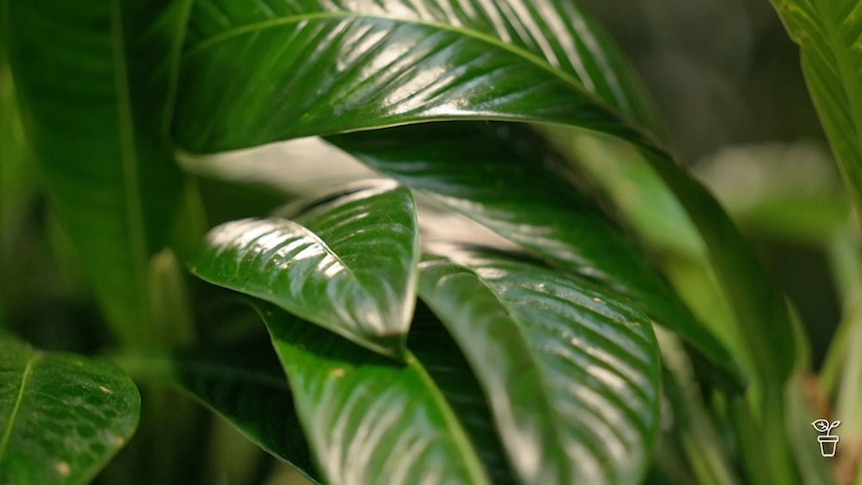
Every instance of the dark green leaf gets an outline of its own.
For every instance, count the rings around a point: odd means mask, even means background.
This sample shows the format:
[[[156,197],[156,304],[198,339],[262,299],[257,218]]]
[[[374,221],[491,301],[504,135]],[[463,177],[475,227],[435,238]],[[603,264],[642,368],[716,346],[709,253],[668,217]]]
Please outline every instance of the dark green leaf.
[[[464,266],[442,259],[431,259],[421,263],[420,296],[439,315],[467,357],[486,394],[514,470],[524,483],[549,484],[591,483],[636,483],[644,474],[658,430],[659,390],[659,351],[648,318],[606,289],[509,256],[487,252],[465,252],[447,246],[444,251]]]
[[[488,406],[479,383],[473,374],[463,354],[445,328],[428,307],[420,301],[417,305],[409,336],[408,346],[428,372],[466,430],[486,468],[493,484],[500,485],[516,482],[509,466]]]
[[[335,484],[373,482],[390,484],[409,483],[489,483],[488,476],[466,430],[423,365],[410,353],[407,365],[398,365],[350,343],[336,335],[302,321],[274,307],[260,305],[260,310],[289,380],[301,422],[326,482]]]
[[[195,3],[189,32],[175,128],[182,145],[192,151],[227,150],[288,138],[394,125],[409,122],[475,117],[524,121],[553,121],[620,135],[650,146],[653,136],[649,131],[658,125],[642,101],[636,81],[605,37],[573,1],[557,0],[492,2],[443,0],[360,2],[305,0],[290,2],[263,0],[251,6],[240,0],[209,0]]]
[[[114,365],[69,354],[39,352],[4,333],[0,333],[0,483],[41,484],[82,484],[90,481],[132,435],[137,425],[141,397],[131,379]]]
[[[241,220],[224,224],[212,230],[203,249],[193,261],[192,271],[207,281],[272,302],[305,319],[325,327],[375,351],[403,358],[404,344],[415,300],[415,269],[418,258],[418,233],[414,203],[410,190],[388,181],[376,181],[346,189],[323,200],[295,206],[295,221],[277,218]]]
[[[35,153],[58,219],[77,247],[94,284],[104,310],[120,338],[130,345],[146,343],[147,313],[147,263],[149,255],[165,246],[179,202],[183,182],[164,137],[167,109],[171,96],[169,79],[174,70],[173,56],[189,2],[124,2],[114,0],[84,7],[74,2],[52,0],[40,2],[9,1],[7,25],[13,71],[27,135]]]
[[[308,447],[298,419],[286,378],[267,338],[261,339],[245,339],[222,348],[178,356],[173,361],[178,385],[239,429],[246,437],[271,454],[291,464],[312,479],[317,478]]]
[[[505,124],[442,123],[427,125],[419,125],[329,137],[331,142],[356,156],[363,162],[413,188],[427,192],[436,200],[486,226],[555,265],[601,282],[633,300],[660,324],[680,334],[718,365],[737,372],[730,357],[718,341],[693,317],[666,281],[588,199],[560,173],[564,163],[547,148],[547,144],[523,126]]]

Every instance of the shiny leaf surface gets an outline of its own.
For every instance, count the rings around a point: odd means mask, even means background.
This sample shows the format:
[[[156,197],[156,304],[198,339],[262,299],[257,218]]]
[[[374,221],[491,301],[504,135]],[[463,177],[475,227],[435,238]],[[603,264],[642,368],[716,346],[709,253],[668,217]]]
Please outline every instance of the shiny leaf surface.
[[[131,347],[145,343],[148,322],[147,265],[149,256],[166,245],[174,211],[179,204],[183,181],[163,137],[170,97],[168,79],[172,73],[172,54],[189,2],[124,2],[114,0],[83,8],[79,4],[56,0],[41,2],[9,1],[7,25],[11,61],[27,137],[36,155],[57,217],[77,248],[93,282],[103,308],[117,335]]]
[[[498,435],[496,427],[491,417],[491,411],[479,384],[463,354],[444,326],[425,304],[419,300],[411,327],[408,343],[410,349],[427,371],[464,427],[480,458],[484,464],[492,483],[498,485],[517,483],[512,473]]]
[[[862,33],[862,2],[855,0],[771,0],[783,21],[791,38],[800,46],[802,68],[809,90],[834,153],[840,163],[857,211],[862,211],[862,130],[862,53],[860,49]]]
[[[210,232],[204,247],[193,261],[192,272],[210,282],[275,303],[290,312],[333,331],[375,351],[397,357],[403,357],[403,347],[415,299],[415,269],[418,257],[418,233],[414,203],[410,191],[389,181],[376,181],[352,187],[323,199],[304,203],[290,208],[294,220],[275,218],[234,221],[217,227]]]
[[[570,1],[556,0],[486,2],[441,0],[364,2],[260,1],[251,8],[237,0],[214,0],[195,4],[184,60],[184,88],[179,95],[175,131],[180,146],[194,152],[211,152],[302,136],[358,131],[431,120],[476,119],[553,123],[596,131],[634,144],[679,200],[707,245],[709,257],[752,354],[757,356],[757,380],[776,384],[785,381],[795,360],[790,320],[782,298],[772,287],[747,244],[715,199],[673,160],[635,78],[622,58],[593,22]],[[449,147],[452,153],[464,147]]]
[[[188,38],[175,128],[182,146],[194,152],[233,149],[289,138],[387,126],[411,122],[476,117],[524,121],[553,121],[621,135],[648,145],[653,144],[651,129],[658,125],[644,104],[637,83],[606,38],[574,2],[559,0],[488,2],[477,0],[444,0],[360,2],[308,0],[289,2],[262,0],[252,5],[239,0],[208,0],[195,3]]]
[[[644,473],[658,429],[659,381],[659,350],[647,318],[607,289],[510,256],[489,252],[467,252],[447,246],[444,252],[457,262],[433,258],[421,263],[420,296],[436,312],[465,353],[486,394],[513,468],[522,482],[539,484],[602,483],[636,483]]]
[[[0,331],[0,483],[79,484],[88,483],[132,435],[137,425],[141,397],[131,379],[114,365],[69,354],[40,352]]]
[[[426,369],[417,358],[409,353],[407,365],[399,365],[368,352],[316,326],[308,324],[268,304],[259,308],[289,380],[301,422],[326,482],[334,484],[366,483],[370,478],[379,483],[489,483],[488,475],[466,429]]]
[[[413,188],[429,193],[434,199],[484,225],[558,267],[601,282],[633,300],[658,323],[680,334],[715,363],[735,373],[731,358],[717,340],[693,317],[666,281],[625,237],[578,188],[568,181],[564,172],[565,163],[526,127],[508,124],[466,123],[442,123],[429,125],[419,125],[330,137],[329,141],[349,152],[371,167],[388,175]]]

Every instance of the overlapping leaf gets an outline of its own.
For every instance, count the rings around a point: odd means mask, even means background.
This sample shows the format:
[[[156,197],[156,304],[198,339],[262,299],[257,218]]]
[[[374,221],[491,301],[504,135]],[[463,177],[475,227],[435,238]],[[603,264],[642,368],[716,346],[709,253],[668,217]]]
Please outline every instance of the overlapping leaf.
[[[137,425],[141,398],[131,379],[115,366],[109,363],[86,359],[77,355],[40,352],[0,331],[0,483],[79,484],[88,483],[132,435]]]
[[[207,281],[272,302],[305,319],[327,328],[375,351],[403,358],[403,347],[415,299],[415,268],[418,258],[418,233],[414,203],[410,191],[388,180],[350,188],[322,200],[303,205],[292,221],[280,218],[249,219],[222,224],[211,231],[204,247],[193,261],[192,271]]]
[[[358,157],[361,161],[415,189],[426,191],[447,206],[477,221],[555,265],[599,281],[633,300],[661,325],[679,333],[715,363],[735,372],[730,357],[717,340],[698,323],[666,282],[628,241],[576,187],[566,181],[560,172],[563,164],[541,139],[531,133],[527,127],[508,124],[442,123],[429,125],[418,125],[329,137],[331,142]]]
[[[862,32],[862,2],[855,0],[772,0],[791,37],[800,47],[803,73],[834,153],[840,162],[857,210],[862,210],[862,124]]]
[[[645,315],[614,298],[613,292],[509,256],[485,252],[466,252],[447,247],[444,251],[464,266],[444,259],[430,259],[421,264],[420,295],[440,317],[463,350],[486,393],[512,466],[522,482],[540,484],[567,483],[634,483],[642,475],[658,430],[659,358],[655,338]]]
[[[444,0],[360,2],[307,0],[292,2],[262,0],[251,6],[240,0],[210,0],[196,3],[192,13],[176,127],[182,146],[192,151],[212,151],[252,146],[280,139],[394,125],[409,122],[481,116],[496,119],[561,122],[621,135],[651,145],[653,118],[637,94],[639,87],[607,40],[573,1],[560,0],[488,2],[477,0]]]
[[[165,246],[179,200],[183,181],[163,137],[169,103],[173,48],[189,2],[124,2],[114,0],[83,8],[80,4],[54,0],[45,2],[9,1],[7,26],[12,66],[28,138],[36,155],[58,219],[77,248],[95,286],[103,308],[119,337],[130,346],[143,343],[148,321],[146,276],[148,256]]]
[[[253,442],[276,457],[293,465],[313,480],[317,476],[308,447],[298,419],[286,378],[268,340],[264,337],[263,342],[255,339],[234,343],[224,348],[178,356],[173,361],[176,384],[236,427]]]
[[[746,243],[722,209],[704,188],[676,165],[656,133],[657,125],[629,68],[589,18],[568,0],[510,0],[498,2],[440,0],[364,2],[260,1],[251,8],[237,0],[212,0],[195,4],[183,69],[184,88],[179,95],[175,132],[182,147],[193,152],[213,152],[306,135],[322,135],[434,120],[473,119],[556,123],[601,132],[635,144],[680,201],[706,242],[711,260],[757,363],[760,381],[783,382],[795,362],[791,326],[784,302],[771,286]],[[454,154],[464,146],[438,147]]]
[[[457,415],[447,399],[461,401],[462,405],[482,401],[473,397],[479,391],[466,367],[462,370],[460,384],[449,384],[449,394],[444,393],[420,361],[410,354],[406,365],[398,365],[355,346],[335,335],[298,319],[274,307],[268,305],[259,307],[290,382],[299,415],[326,483],[338,484],[365,483],[369,480],[390,484],[427,483],[489,483],[489,477],[477,449],[488,454],[496,448],[484,441],[489,425],[480,423],[476,433],[469,430],[477,423],[458,419],[471,417]],[[459,361],[456,352],[449,366],[456,367]]]

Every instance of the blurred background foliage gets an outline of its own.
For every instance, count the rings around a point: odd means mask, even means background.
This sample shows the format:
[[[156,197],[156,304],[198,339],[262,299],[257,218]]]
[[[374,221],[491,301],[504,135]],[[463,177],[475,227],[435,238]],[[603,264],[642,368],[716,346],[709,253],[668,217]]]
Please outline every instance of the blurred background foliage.
[[[840,178],[823,136],[800,73],[798,51],[788,38],[771,5],[766,0],[580,0],[601,21],[642,75],[660,110],[680,156],[716,193],[758,249],[772,279],[794,302],[809,331],[817,370],[840,317],[841,247],[852,224]],[[39,347],[91,353],[112,345],[74,254],[51,214],[24,142],[8,66],[0,61],[0,322]],[[265,212],[286,202],[286,192],[297,195],[367,173],[349,160],[323,166],[306,158],[307,186],[295,184],[296,176],[281,181],[270,176],[290,150],[310,151],[297,142],[238,155],[247,162],[211,165],[209,160],[184,160],[186,168],[199,174],[198,182],[210,224]],[[697,270],[684,257],[689,248],[686,233],[670,219],[682,219],[680,211],[662,190],[649,191],[655,180],[636,163],[597,164],[591,171],[616,201],[647,196],[650,200],[628,200],[645,211],[639,216],[648,239],[651,226],[658,242],[650,246],[659,260],[667,252],[666,268],[682,292],[703,302],[698,312],[707,319],[721,320],[722,303],[709,301],[710,290],[686,284],[686,275]],[[209,477],[209,483],[242,483],[241,476],[259,482],[284,483],[293,479],[292,472],[264,456],[224,423],[206,426],[210,416],[183,408],[181,412],[197,413],[188,425],[212,438],[213,445],[190,456],[173,458],[173,465],[185,467],[189,477]],[[151,466],[155,463],[133,465],[123,455],[105,471],[108,478],[122,467]],[[329,150],[320,157],[338,157]],[[132,455],[134,442],[123,454]]]
[[[850,213],[837,168],[828,148],[800,72],[798,48],[789,39],[769,2],[754,0],[582,0],[588,9],[596,14],[639,71],[662,114],[679,155],[716,194],[757,248],[773,281],[793,300],[808,328],[813,345],[815,370],[823,360],[827,344],[841,316],[838,292],[832,276],[829,254],[836,238],[850,223]]]

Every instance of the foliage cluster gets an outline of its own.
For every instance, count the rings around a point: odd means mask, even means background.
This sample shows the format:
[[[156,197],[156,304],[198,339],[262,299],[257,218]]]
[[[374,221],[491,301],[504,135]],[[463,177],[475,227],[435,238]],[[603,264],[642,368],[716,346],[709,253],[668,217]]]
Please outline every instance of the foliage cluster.
[[[843,0],[773,0],[776,11],[801,51],[803,73],[849,194],[832,212],[787,218],[762,199],[748,215],[807,238],[831,256],[845,312],[822,367],[814,369],[808,334],[788,298],[769,280],[750,245],[720,203],[678,160],[655,108],[627,60],[594,19],[575,0],[255,0],[113,0],[91,5],[59,0],[3,0],[0,21],[0,328],[0,483],[123,483],[262,482],[273,474],[273,455],[313,481],[329,483],[862,483],[862,269],[854,210],[862,208],[862,2]],[[840,454],[832,461],[821,459],[810,422],[841,420]],[[236,428],[249,442],[233,439]]]

